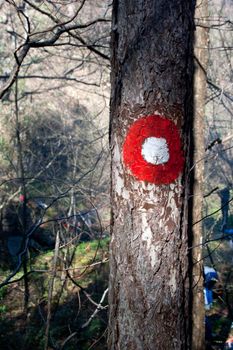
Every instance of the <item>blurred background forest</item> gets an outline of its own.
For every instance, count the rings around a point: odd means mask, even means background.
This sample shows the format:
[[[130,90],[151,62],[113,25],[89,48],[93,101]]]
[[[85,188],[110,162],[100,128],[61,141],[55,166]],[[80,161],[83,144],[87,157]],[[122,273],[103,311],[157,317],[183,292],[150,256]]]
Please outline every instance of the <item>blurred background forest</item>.
[[[0,308],[0,349],[73,349],[104,348],[107,320],[108,249],[109,235],[109,173],[108,136],[109,74],[110,70],[109,45],[111,7],[109,1],[0,1],[0,73],[1,87],[9,79],[16,66],[21,65],[17,80],[2,98],[0,114],[1,211],[0,248],[1,271]],[[23,45],[29,41],[34,43],[20,65]]]
[[[0,211],[0,346],[1,350],[28,349],[43,350],[106,349],[109,226],[110,222],[108,127],[110,83],[110,46],[111,0],[0,0],[0,94],[1,98],[0,121]],[[233,335],[233,271],[232,267],[233,237],[232,187],[233,143],[233,63],[231,54],[233,47],[233,0],[208,0],[208,18],[195,18],[196,26],[205,26],[209,35],[208,47],[207,94],[205,109],[205,155],[200,161],[205,165],[203,220],[203,256],[205,268],[206,339],[208,348],[221,349],[229,345]]]

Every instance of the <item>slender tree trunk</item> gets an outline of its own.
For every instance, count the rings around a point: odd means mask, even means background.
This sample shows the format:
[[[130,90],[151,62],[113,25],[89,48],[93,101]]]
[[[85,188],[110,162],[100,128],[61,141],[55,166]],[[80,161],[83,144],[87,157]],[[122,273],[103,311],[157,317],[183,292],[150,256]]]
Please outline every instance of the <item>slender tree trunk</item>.
[[[49,281],[48,294],[47,313],[46,325],[45,334],[45,339],[44,350],[47,350],[49,347],[49,333],[50,329],[51,315],[52,317],[51,311],[53,299],[53,294],[54,284],[56,276],[57,270],[57,263],[59,252],[59,244],[60,242],[59,231],[57,231],[56,236],[55,247],[53,259],[53,263],[50,280]]]
[[[189,296],[190,274],[188,254],[189,239],[188,234],[188,215],[190,140],[190,130],[192,126],[192,77],[193,71],[192,56],[192,42],[194,2],[190,0],[114,0],[113,5],[112,46],[112,68],[111,125],[110,138],[112,158],[112,228],[109,301],[110,305],[109,322],[109,349],[129,350],[182,349],[190,349],[189,321],[190,301]],[[156,184],[137,180],[123,161],[122,150],[126,136],[132,124],[147,115],[160,115],[162,120],[172,121],[176,126],[181,137],[186,161],[181,175],[170,184]]]
[[[200,221],[202,216],[203,188],[204,162],[204,139],[206,87],[206,72],[208,56],[208,36],[207,29],[202,26],[197,25],[195,33],[195,43],[194,47],[195,61],[194,88],[194,131],[193,135],[194,139],[194,149],[193,188],[192,219],[194,223],[193,230],[193,247],[192,251],[193,267],[193,284],[192,288],[193,300],[193,306],[192,343],[192,350],[200,350],[205,349],[205,329],[204,322],[205,314],[204,305],[203,282],[202,244],[202,222]],[[208,16],[207,5],[207,1],[203,0],[197,0],[196,4],[195,17],[197,21],[203,23]]]
[[[20,215],[21,225],[23,240],[21,247],[23,250],[25,243],[27,232],[27,197],[25,181],[25,175],[23,161],[23,155],[21,137],[21,128],[19,118],[18,94],[18,79],[16,79],[15,86],[15,116],[16,138],[17,162],[17,176],[20,182],[20,191],[23,196],[22,209]],[[27,272],[27,251],[22,257],[22,262],[24,278],[24,313],[27,318],[28,310],[29,297],[30,295],[29,284]]]

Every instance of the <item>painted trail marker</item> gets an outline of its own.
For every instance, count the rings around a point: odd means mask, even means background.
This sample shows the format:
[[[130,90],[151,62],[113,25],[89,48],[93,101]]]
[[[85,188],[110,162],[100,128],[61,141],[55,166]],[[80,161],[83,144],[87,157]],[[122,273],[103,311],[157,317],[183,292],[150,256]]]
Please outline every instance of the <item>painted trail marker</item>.
[[[149,115],[141,118],[132,124],[127,134],[123,147],[123,159],[125,166],[129,168],[133,176],[134,176],[141,181],[145,181],[159,185],[162,184],[168,184],[174,182],[182,171],[184,163],[184,159],[181,144],[181,140],[177,126],[171,121],[162,116],[156,115]]]

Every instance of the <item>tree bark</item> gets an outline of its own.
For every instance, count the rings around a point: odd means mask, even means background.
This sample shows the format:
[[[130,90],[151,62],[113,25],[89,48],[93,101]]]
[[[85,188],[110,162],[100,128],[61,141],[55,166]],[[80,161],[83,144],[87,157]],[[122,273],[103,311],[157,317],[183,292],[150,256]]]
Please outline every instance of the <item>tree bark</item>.
[[[194,164],[193,171],[192,220],[194,222],[193,231],[193,244],[192,255],[193,265],[192,298],[193,302],[192,323],[192,350],[200,350],[205,349],[205,329],[204,325],[205,317],[204,303],[203,284],[203,272],[202,249],[202,222],[200,221],[202,217],[203,191],[204,161],[204,153],[205,155],[204,142],[205,112],[206,90],[206,73],[208,58],[208,33],[206,28],[197,25],[195,32],[194,52],[195,58],[194,91],[194,116],[193,131],[194,151],[193,160]],[[195,14],[195,18],[203,23],[208,16],[207,1],[197,0]]]
[[[190,159],[190,131],[192,127],[192,77],[193,73],[192,50],[194,1],[190,0],[114,0],[113,5],[112,44],[112,72],[111,81],[112,87],[111,106],[110,139],[112,162],[112,237],[110,251],[110,279],[109,302],[110,306],[109,319],[109,349],[127,350],[190,349],[190,324],[189,320],[190,308],[190,260],[188,256],[189,239],[188,208]],[[142,117],[155,114],[159,115],[175,123],[181,135],[186,162],[182,175],[171,184],[158,185],[137,180],[123,164],[122,153],[123,142],[131,124]]]
[[[21,138],[21,130],[19,118],[18,92],[18,79],[16,79],[15,90],[15,117],[16,139],[17,165],[17,176],[20,182],[20,191],[23,196],[22,211],[19,219],[22,233],[23,240],[21,246],[21,250],[23,250],[27,237],[27,228],[28,230],[27,223],[27,196],[25,182],[25,174],[23,162],[23,154]],[[24,310],[26,319],[28,315],[28,308],[30,293],[29,283],[27,271],[27,248],[25,253],[22,257],[22,263],[24,278],[23,277],[24,283]]]

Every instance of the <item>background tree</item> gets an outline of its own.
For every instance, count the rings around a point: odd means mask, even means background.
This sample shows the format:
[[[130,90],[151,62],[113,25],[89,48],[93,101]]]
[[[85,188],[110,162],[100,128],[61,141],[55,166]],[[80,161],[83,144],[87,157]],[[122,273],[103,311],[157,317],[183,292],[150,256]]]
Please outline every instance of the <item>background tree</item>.
[[[193,145],[194,149],[193,160],[194,165],[191,172],[191,176],[193,180],[193,193],[191,197],[192,205],[192,219],[193,223],[192,248],[192,260],[193,264],[192,271],[193,278],[192,285],[192,350],[205,349],[205,327],[202,327],[205,323],[204,296],[203,289],[203,278],[202,240],[203,236],[202,227],[203,198],[204,180],[204,164],[203,160],[205,155],[204,137],[205,127],[205,106],[207,91],[206,72],[208,61],[208,28],[196,25],[194,41],[194,62],[195,66],[194,77],[194,109],[193,138]],[[208,16],[208,5],[207,1],[196,1],[195,12],[195,17],[198,24],[198,19],[206,20]]]
[[[205,169],[204,182],[204,206],[202,215],[203,243],[203,256],[205,265],[216,269],[218,276],[218,281],[215,285],[211,306],[206,304],[206,323],[208,327],[206,342],[214,347],[223,348],[228,336],[232,336],[231,326],[232,320],[232,258],[231,233],[232,225],[232,170],[231,166],[232,160],[232,113],[233,101],[231,92],[232,88],[231,72],[232,68],[232,57],[231,53],[233,44],[231,35],[232,27],[232,4],[229,0],[219,1],[208,1],[208,15],[196,19],[197,27],[208,30],[209,34],[208,49],[208,65],[206,70],[202,66],[208,85],[205,112],[205,153],[203,161]]]

